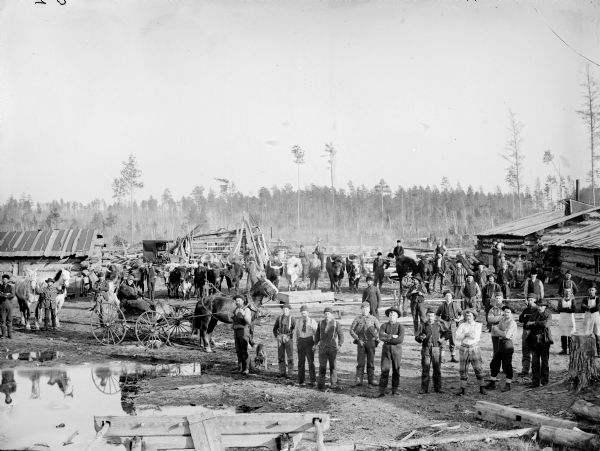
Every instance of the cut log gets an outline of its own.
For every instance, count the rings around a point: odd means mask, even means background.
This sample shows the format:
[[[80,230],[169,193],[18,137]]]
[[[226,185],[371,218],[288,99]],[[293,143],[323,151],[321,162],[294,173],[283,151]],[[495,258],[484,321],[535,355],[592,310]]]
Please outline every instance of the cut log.
[[[600,366],[597,365],[595,357],[596,348],[595,337],[592,335],[581,335],[577,334],[572,336],[570,344],[570,356],[568,372],[568,377],[574,388],[577,392],[589,386],[594,382],[600,379]]]
[[[334,292],[323,292],[319,290],[305,290],[301,291],[278,292],[277,299],[282,302],[288,302],[291,304],[297,304],[317,302],[321,302],[334,301]]]
[[[567,447],[570,449],[574,449],[596,451],[600,449],[600,436],[576,430],[552,427],[550,426],[541,426],[539,430],[539,439],[543,441]]]
[[[410,440],[394,442],[382,445],[382,448],[412,448],[452,443],[471,441],[479,441],[489,439],[502,439],[520,437],[531,435],[537,432],[538,428],[537,427],[526,428],[501,431],[489,431],[472,434],[460,434],[443,437],[433,436]],[[352,451],[361,449],[360,443],[353,444],[327,445],[327,451]],[[373,449],[372,444],[368,448]]]
[[[476,418],[493,423],[501,423],[511,425],[548,425],[556,427],[569,428],[578,427],[578,423],[573,421],[550,417],[540,414],[522,409],[515,408],[484,401],[479,401],[475,404]]]
[[[600,423],[600,406],[590,403],[582,399],[578,399],[572,404],[570,408],[577,417],[582,418],[589,421]]]

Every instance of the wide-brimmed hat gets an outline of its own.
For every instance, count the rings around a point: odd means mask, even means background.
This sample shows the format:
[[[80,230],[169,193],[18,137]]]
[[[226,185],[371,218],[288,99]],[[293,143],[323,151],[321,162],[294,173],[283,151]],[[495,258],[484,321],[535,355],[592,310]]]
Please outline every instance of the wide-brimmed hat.
[[[387,309],[386,309],[385,313],[389,318],[389,316],[392,311],[396,312],[399,317],[402,316],[402,312],[396,307],[391,307]]]
[[[307,311],[309,311],[308,306],[304,304],[304,306],[303,304],[300,308],[300,312]]]
[[[325,307],[324,309],[324,313],[330,312],[328,313],[333,313],[333,311],[331,307]]]

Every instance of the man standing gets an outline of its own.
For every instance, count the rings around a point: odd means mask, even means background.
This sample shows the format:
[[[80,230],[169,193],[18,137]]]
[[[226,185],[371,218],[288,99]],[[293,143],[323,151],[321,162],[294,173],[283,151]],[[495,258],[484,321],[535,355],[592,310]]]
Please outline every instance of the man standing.
[[[442,334],[439,323],[434,320],[436,316],[434,310],[427,310],[426,315],[428,320],[420,325],[418,331],[415,335],[415,340],[422,344],[421,355],[422,372],[421,379],[421,389],[418,394],[427,394],[429,390],[430,376],[430,369],[433,365],[433,386],[436,393],[441,393],[441,372],[440,351],[443,341]]]
[[[438,240],[436,248],[434,252],[434,255],[439,254],[444,258],[445,257],[447,253],[447,249],[445,245],[443,244],[442,240]]]
[[[530,273],[530,278],[525,281],[524,288],[524,297],[527,299],[531,297],[535,298],[536,301],[540,300],[544,298],[544,287],[542,282],[537,277],[538,273],[536,269],[532,269]]]
[[[486,389],[496,389],[497,375],[499,374],[501,365],[506,376],[505,386],[500,390],[503,392],[510,391],[513,375],[512,358],[514,351],[513,339],[516,335],[517,331],[517,325],[512,316],[512,309],[508,306],[502,306],[502,318],[497,325],[492,326],[492,336],[498,338],[498,344],[497,348],[494,352],[490,367],[491,375],[490,382],[486,385]]]
[[[401,279],[400,284],[401,291],[400,291],[402,311],[404,317],[406,310],[406,304],[408,295],[412,290],[414,282],[412,273],[412,269],[408,269],[405,276]]]
[[[363,302],[361,306],[361,314],[355,318],[350,327],[350,334],[357,346],[356,386],[363,386],[365,362],[367,367],[367,372],[368,386],[371,387],[375,386],[374,373],[374,363],[375,353],[378,342],[380,324],[377,318],[370,314],[371,305],[367,302]]]
[[[574,313],[575,313],[575,307],[574,303],[575,299],[571,289],[567,288],[563,290],[562,297],[559,301],[557,310],[559,314],[559,329],[561,337],[561,350],[560,355],[565,355],[569,352],[571,337],[576,331],[576,325]]]
[[[384,342],[381,359],[381,373],[379,385],[379,397],[385,396],[385,390],[388,384],[390,369],[392,372],[392,395],[398,395],[398,390],[400,378],[400,366],[402,354],[402,345],[404,337],[404,326],[398,322],[401,313],[399,309],[395,307],[391,307],[385,312],[390,321],[382,325],[379,331],[379,339]]]
[[[452,274],[452,282],[454,290],[454,298],[458,299],[462,298],[462,291],[464,287],[466,282],[466,278],[468,274],[467,270],[464,267],[461,261],[457,261],[456,266]]]
[[[333,312],[330,306],[324,309],[325,318],[318,323],[314,346],[319,345],[319,369],[318,388],[323,390],[325,383],[325,379],[328,363],[329,365],[331,387],[335,389],[339,389],[337,381],[337,374],[336,361],[337,353],[343,344],[344,340],[341,325],[337,321],[333,319]]]
[[[600,300],[596,293],[597,290],[596,285],[592,285],[589,290],[589,294],[582,302],[582,309],[584,313],[584,322],[583,326],[585,334],[592,334],[595,336],[596,344],[597,357],[600,357],[600,315],[599,311],[600,305]]]
[[[155,291],[156,278],[157,278],[156,270],[154,267],[152,262],[149,262],[146,272],[148,294],[151,301],[154,301]]]
[[[252,315],[250,309],[245,306],[245,298],[241,295],[234,295],[235,308],[233,314],[233,320],[234,340],[238,363],[238,368],[233,372],[240,372],[244,375],[249,375],[248,358],[248,347],[250,339],[250,332],[252,321]]]
[[[424,323],[426,320],[426,310],[424,304],[425,299],[424,296],[425,295],[423,286],[419,277],[413,277],[413,284],[411,290],[408,295],[410,302],[410,308],[413,319],[413,322],[415,337],[418,330],[419,323]]]
[[[311,258],[309,262],[309,289],[318,290],[318,282],[320,275],[322,262],[319,258],[316,252],[311,253]]]
[[[295,324],[292,320],[290,312],[292,308],[288,302],[281,305],[282,313],[276,320],[273,329],[273,333],[277,340],[278,351],[279,377],[290,377],[293,371],[293,337]],[[286,354],[287,356],[287,371],[286,368]]]
[[[1,337],[12,338],[12,307],[11,303],[14,296],[14,289],[13,285],[9,283],[11,277],[7,274],[2,274],[2,282],[0,286],[0,329],[2,333]]]
[[[508,299],[510,295],[510,285],[513,279],[512,272],[508,269],[508,265],[505,261],[497,273],[497,283],[501,286],[504,298]]]
[[[302,265],[302,271],[301,278],[304,283],[306,276],[308,276],[309,272],[309,262],[308,257],[305,251],[304,250],[303,245],[300,245],[300,249],[298,255]]]
[[[500,285],[495,282],[495,275],[490,273],[487,277],[487,283],[482,288],[482,295],[484,308],[486,316],[492,306],[492,303],[498,294],[502,295],[502,289]]]
[[[558,292],[559,296],[564,297],[566,290],[570,290],[570,292],[574,297],[577,293],[577,286],[572,279],[572,276],[569,270],[565,274],[563,279],[559,285],[559,289]]]
[[[430,261],[426,255],[422,255],[418,264],[417,268],[417,272],[421,277],[421,279],[425,285],[428,294],[432,293],[431,292],[430,281],[433,269]]]
[[[376,286],[378,285],[379,289],[381,289],[383,281],[385,274],[385,269],[390,265],[387,261],[383,259],[381,252],[377,252],[377,256],[373,262],[373,266],[374,284]]]
[[[321,243],[321,239],[318,239],[315,247],[314,252],[317,256],[321,264],[321,269],[324,269],[325,262],[324,261],[325,258],[324,253],[324,249]]]
[[[448,340],[451,354],[451,362],[457,363],[458,361],[455,355],[455,345],[453,331],[456,330],[458,321],[462,318],[463,312],[458,303],[453,301],[452,293],[449,291],[444,292],[445,302],[441,304],[436,313],[440,323],[443,338]],[[443,346],[440,349],[440,362],[443,363]]]
[[[456,333],[456,339],[460,344],[459,353],[460,365],[459,369],[461,390],[456,394],[460,396],[465,395],[468,379],[468,366],[472,366],[479,384],[481,394],[487,394],[484,388],[484,383],[482,367],[483,366],[481,352],[479,347],[479,343],[481,336],[481,323],[475,321],[476,312],[472,309],[468,309],[463,312],[465,320],[458,327]]]
[[[308,360],[309,377],[310,379],[309,386],[314,386],[316,381],[316,376],[314,360],[315,335],[318,327],[316,321],[310,317],[309,311],[307,305],[302,305],[300,309],[302,317],[296,320],[295,330],[294,328],[297,343],[298,361],[298,382],[300,386],[304,386],[305,382],[305,364]]]
[[[467,279],[462,291],[463,296],[462,303],[462,308],[465,309],[469,308],[476,309],[477,311],[481,310],[479,305],[481,296],[481,289],[478,283],[474,279],[474,275],[468,275]]]
[[[492,330],[494,326],[498,325],[501,321],[503,317],[503,299],[501,294],[497,294],[494,301],[494,305],[490,309],[487,314],[487,327],[488,331],[492,332],[492,339],[493,351],[494,355],[498,349],[499,337],[498,335],[493,333]]]
[[[400,239],[396,240],[396,245],[393,250],[393,255],[395,259],[396,265],[396,270],[399,277],[402,273],[402,259],[404,255],[404,250]]]
[[[522,341],[522,371],[517,375],[522,376],[526,376],[529,372],[530,367],[531,363],[531,350],[527,340],[529,333],[526,326],[533,314],[537,312],[536,298],[531,296],[528,300],[528,305],[522,312],[519,317],[518,321],[523,324]]]
[[[487,283],[489,271],[485,266],[485,265],[481,263],[478,265],[478,269],[475,271],[475,275],[474,278],[475,282],[479,284],[480,287],[482,287]]]
[[[379,288],[374,285],[372,276],[367,276],[366,280],[367,286],[364,290],[362,296],[362,303],[367,302],[371,305],[370,314],[376,318],[379,318],[378,311],[381,300],[381,296]]]
[[[538,309],[524,326],[529,332],[527,339],[532,355],[532,384],[527,388],[535,388],[541,385],[547,385],[549,380],[549,350],[552,343],[553,343],[549,328],[550,328],[551,315],[546,310],[548,305],[546,300],[542,299],[538,303]]]

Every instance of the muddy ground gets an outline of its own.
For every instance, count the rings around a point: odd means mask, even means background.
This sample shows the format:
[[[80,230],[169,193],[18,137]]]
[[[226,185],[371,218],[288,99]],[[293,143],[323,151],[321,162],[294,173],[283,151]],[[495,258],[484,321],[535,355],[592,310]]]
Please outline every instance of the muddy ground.
[[[61,315],[62,325],[57,332],[29,331],[17,327],[12,340],[1,340],[0,349],[7,354],[36,351],[60,351],[63,355],[60,360],[40,363],[11,360],[0,360],[1,367],[72,364],[121,360],[132,360],[145,363],[176,363],[201,362],[203,376],[172,376],[140,380],[133,401],[134,406],[158,409],[162,406],[183,405],[234,406],[240,412],[290,412],[313,411],[331,414],[331,429],[325,433],[328,443],[353,443],[383,445],[400,439],[411,431],[416,430],[412,437],[478,432],[503,428],[474,420],[474,405],[479,399],[518,407],[562,418],[572,418],[569,407],[575,397],[565,382],[568,357],[558,355],[559,345],[552,345],[550,358],[551,370],[549,386],[533,390],[526,389],[529,378],[515,378],[511,392],[489,391],[487,396],[479,395],[474,374],[470,373],[467,397],[459,397],[454,394],[459,388],[458,363],[445,362],[442,366],[443,394],[417,395],[420,388],[420,345],[414,341],[412,322],[407,320],[401,373],[400,396],[377,398],[377,389],[354,387],[356,349],[347,331],[352,320],[359,310],[358,304],[340,308],[340,319],[345,332],[345,342],[338,357],[339,378],[342,388],[338,391],[299,387],[294,377],[290,379],[278,378],[276,343],[272,331],[275,314],[263,319],[255,331],[258,340],[264,343],[270,364],[267,370],[256,371],[248,377],[231,374],[237,363],[230,326],[220,324],[215,331],[216,353],[206,353],[199,348],[197,339],[185,338],[172,346],[149,350],[138,345],[133,333],[129,334],[122,344],[114,346],[100,346],[93,337],[90,328],[90,309],[93,304],[91,298],[75,298],[66,302]],[[538,449],[538,445],[530,441],[510,440],[441,446],[437,449]],[[485,368],[488,375],[492,354],[490,333],[484,333],[481,343]],[[516,339],[513,363],[516,371],[521,371],[521,341]],[[600,397],[596,392],[589,391],[582,394],[585,399],[597,403]],[[359,296],[346,291],[341,296],[349,301]],[[381,345],[376,355],[376,375],[378,379]],[[391,295],[393,286],[385,284],[383,295]],[[443,422],[450,429],[428,427]],[[427,301],[436,306],[440,298],[433,296]],[[559,337],[555,320],[553,335]],[[312,315],[317,319],[322,317],[321,313]],[[159,296],[167,293],[159,288]],[[186,301],[191,307],[194,301]],[[292,314],[300,316],[296,309]]]

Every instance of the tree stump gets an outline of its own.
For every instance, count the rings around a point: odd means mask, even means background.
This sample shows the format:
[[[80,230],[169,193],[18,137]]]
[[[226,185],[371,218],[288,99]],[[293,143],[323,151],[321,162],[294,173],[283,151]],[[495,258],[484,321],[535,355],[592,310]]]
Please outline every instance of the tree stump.
[[[577,392],[584,388],[588,387],[596,381],[600,379],[600,366],[597,365],[595,357],[596,347],[595,337],[592,335],[572,335],[572,339],[570,345],[570,357],[568,373],[569,380],[573,385],[573,387]]]

